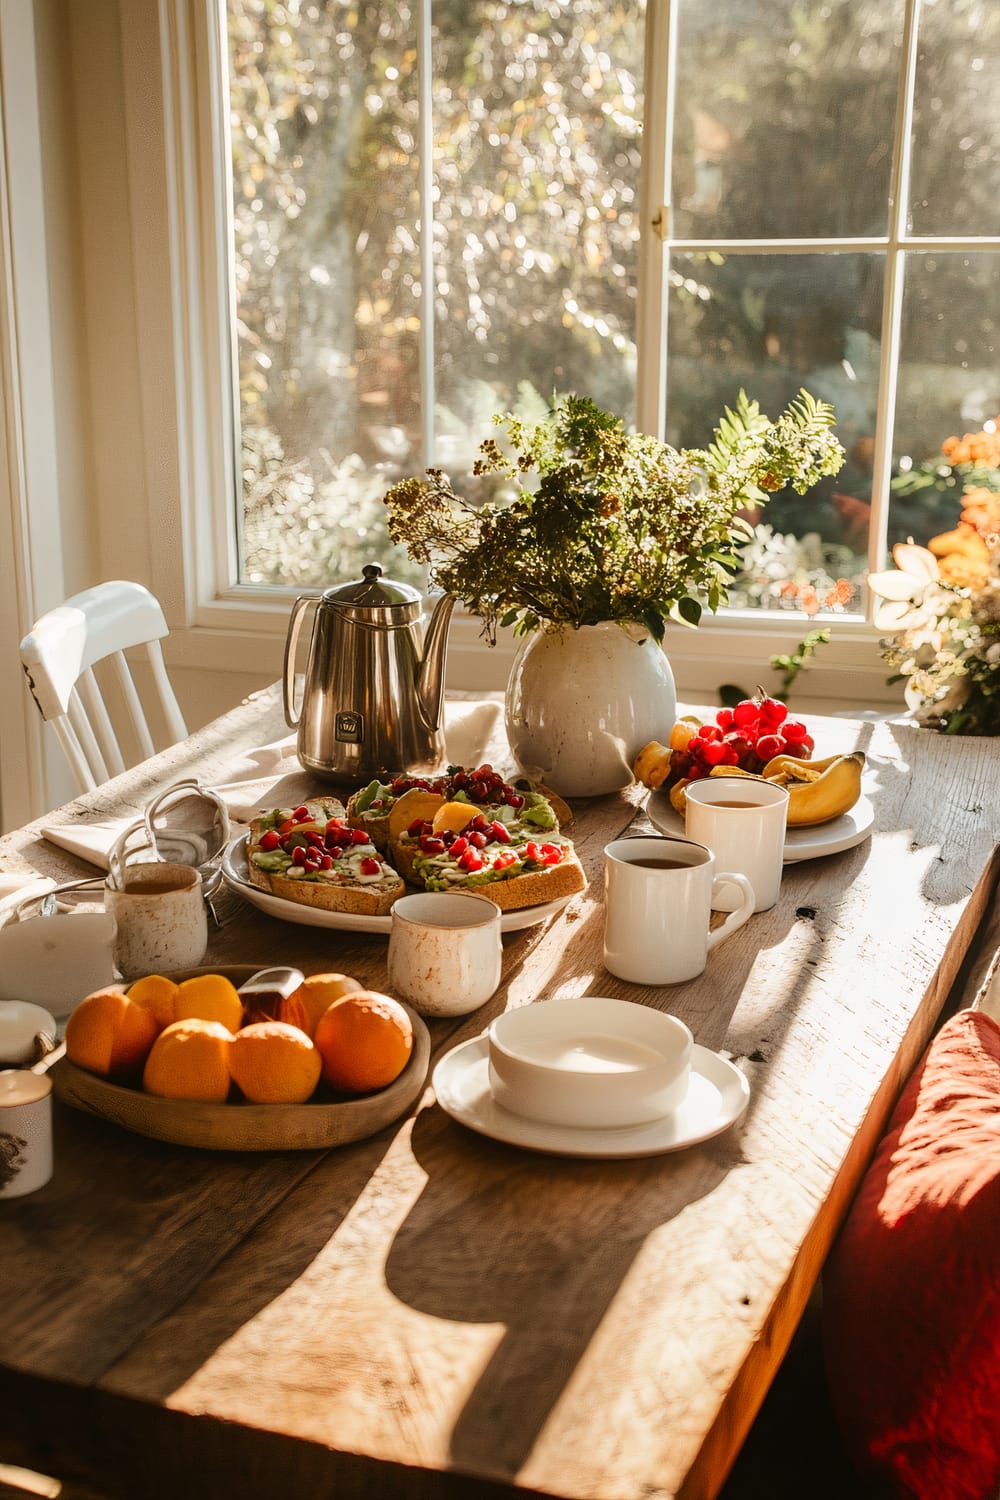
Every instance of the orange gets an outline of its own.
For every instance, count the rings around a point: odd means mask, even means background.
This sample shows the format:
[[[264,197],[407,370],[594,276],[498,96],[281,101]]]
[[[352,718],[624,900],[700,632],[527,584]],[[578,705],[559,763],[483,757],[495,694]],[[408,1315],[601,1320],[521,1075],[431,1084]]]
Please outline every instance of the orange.
[[[110,987],[85,997],[69,1016],[65,1031],[66,1054],[73,1063],[94,1073],[107,1077],[126,1075],[141,1068],[160,1028],[151,1010],[129,998],[121,988]]]
[[[254,1103],[273,1104],[297,1104],[305,1102],[315,1090],[320,1078],[321,1058],[309,1037],[297,1027],[277,1021],[251,1023],[236,1034],[229,1051],[229,1064],[231,1076],[247,1099]]]
[[[379,993],[362,990],[344,995],[327,1008],[318,1022],[314,1040],[322,1059],[322,1077],[334,1088],[353,1093],[360,1093],[386,1087],[404,1070],[412,1049],[413,1035],[409,1016],[397,1001]]]
[[[432,827],[435,834],[447,830],[459,833],[482,811],[479,807],[468,802],[454,801],[444,803],[433,816]]]
[[[319,1020],[329,1005],[347,993],[361,991],[364,987],[358,980],[346,975],[334,972],[308,976],[291,998],[300,1002],[306,1012],[307,1024],[301,1028],[313,1037]]]
[[[178,987],[173,981],[161,975],[156,974],[143,977],[128,987],[126,993],[130,999],[150,1010],[161,1027],[169,1026],[177,1018],[175,1011]]]
[[[230,980],[219,974],[203,974],[181,982],[175,1004],[175,1019],[180,1020],[192,1018],[218,1022],[233,1033],[240,1027],[243,1017],[243,1005],[235,987]]]
[[[143,1074],[143,1089],[160,1097],[222,1104],[226,1100],[230,1088],[229,1053],[233,1035],[218,1022],[190,1018],[172,1023],[157,1037],[147,1058]]]

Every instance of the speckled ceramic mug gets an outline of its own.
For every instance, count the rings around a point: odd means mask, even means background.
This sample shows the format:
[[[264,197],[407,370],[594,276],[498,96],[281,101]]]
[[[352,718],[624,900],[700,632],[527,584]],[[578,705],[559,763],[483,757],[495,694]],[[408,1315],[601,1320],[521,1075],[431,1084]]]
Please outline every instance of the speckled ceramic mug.
[[[207,952],[208,930],[201,874],[192,866],[163,862],[148,862],[124,867],[124,890],[105,882],[105,908],[115,919],[114,963],[123,980],[133,979],[148,974],[197,966]]]
[[[462,893],[420,893],[402,897],[393,904],[388,957],[390,992],[410,1004],[424,1016],[450,1016],[466,1014],[482,1005],[494,994],[500,981],[502,953],[500,909],[490,901]]]

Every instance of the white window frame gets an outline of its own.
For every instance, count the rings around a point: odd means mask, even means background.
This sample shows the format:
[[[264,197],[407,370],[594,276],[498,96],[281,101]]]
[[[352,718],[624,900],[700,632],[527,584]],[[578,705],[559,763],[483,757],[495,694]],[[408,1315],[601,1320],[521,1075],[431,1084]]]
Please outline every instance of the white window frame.
[[[283,638],[293,589],[253,590],[236,583],[236,547],[230,510],[236,465],[231,397],[234,379],[229,338],[229,164],[225,159],[221,87],[225,0],[159,0],[159,15],[135,6],[123,8],[127,130],[131,140],[163,143],[158,175],[150,172],[150,150],[130,152],[131,190],[149,211],[137,216],[134,233],[139,305],[147,319],[138,374],[149,419],[146,456],[155,562],[153,586],[185,628],[172,630],[168,656],[177,664],[247,671],[274,668]],[[985,237],[946,239],[907,236],[906,210],[919,0],[905,0],[905,83],[897,106],[893,210],[887,235],[871,239],[725,242],[675,239],[670,234],[670,142],[665,128],[645,136],[642,193],[641,295],[656,318],[645,317],[638,348],[638,414],[641,427],[661,436],[666,392],[666,294],[670,252],[714,248],[729,254],[878,251],[887,257],[869,563],[881,567],[886,535],[904,256],[912,249],[963,250],[1000,249],[1000,241]],[[731,610],[705,620],[697,632],[671,630],[666,643],[683,693],[761,674],[772,652],[791,650],[810,628],[831,624],[836,636],[808,672],[809,696],[852,704],[900,704],[899,689],[887,689],[875,631],[867,621]],[[448,676],[452,686],[502,687],[514,651],[509,641],[491,653],[481,641],[479,620],[458,613],[452,631]],[[665,100],[675,48],[677,0],[647,0],[646,118],[668,122]],[[430,26],[430,0],[422,0],[421,24]],[[428,373],[433,353],[426,339],[422,363]],[[653,59],[668,57],[668,69],[655,70]],[[149,85],[158,70],[163,96]]]

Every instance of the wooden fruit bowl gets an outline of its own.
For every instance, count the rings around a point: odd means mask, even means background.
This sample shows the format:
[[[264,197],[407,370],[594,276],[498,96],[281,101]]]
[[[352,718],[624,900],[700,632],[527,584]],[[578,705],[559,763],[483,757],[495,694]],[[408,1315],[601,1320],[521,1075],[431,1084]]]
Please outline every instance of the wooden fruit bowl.
[[[63,1056],[50,1068],[55,1094],[63,1102],[142,1135],[175,1144],[209,1150],[248,1151],[325,1149],[364,1139],[400,1117],[418,1099],[427,1079],[431,1047],[429,1032],[421,1018],[404,1003],[413,1027],[413,1046],[408,1063],[397,1079],[382,1091],[356,1098],[335,1098],[321,1089],[314,1099],[300,1105],[264,1105],[241,1102],[214,1104],[166,1099],[114,1083],[78,1067]],[[180,972],[168,976],[178,981],[199,973],[222,973],[238,986],[261,966],[220,966]]]

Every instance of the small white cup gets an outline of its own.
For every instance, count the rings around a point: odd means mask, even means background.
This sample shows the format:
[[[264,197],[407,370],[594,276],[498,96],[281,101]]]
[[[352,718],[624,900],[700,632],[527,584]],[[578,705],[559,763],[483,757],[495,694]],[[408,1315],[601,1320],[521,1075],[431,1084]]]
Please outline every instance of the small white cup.
[[[0,1073],[0,1200],[23,1196],[44,1186],[51,1179],[53,1163],[52,1148],[51,1101],[52,1083],[47,1074],[36,1074],[28,1070],[5,1070]]]
[[[126,980],[152,973],[198,966],[205,955],[209,938],[201,874],[191,866],[165,862],[148,862],[124,867],[124,890],[106,881],[104,892],[105,908],[115,920],[114,957],[119,974]]]
[[[389,985],[392,992],[412,1005],[420,1014],[434,1017],[462,1015],[479,1008],[494,994],[500,982],[502,950],[500,909],[493,903],[466,893],[418,893],[399,898],[392,907],[388,960]]]
[[[610,998],[586,996],[541,1001],[503,1014],[491,1023],[488,1036],[490,1093],[498,1104],[520,1115],[555,1125],[596,1129],[634,1126],[660,1119],[683,1103],[688,1090],[693,1038],[687,1026],[677,1018],[637,1003]]]
[[[749,881],[740,873],[716,872],[716,860],[709,849],[695,843],[656,836],[641,836],[616,840],[605,847],[605,912],[604,963],[610,972],[632,984],[657,985],[679,983],[694,978],[704,970],[708,953],[745,923],[753,913],[754,893]],[[719,928],[709,931],[711,909],[721,909],[719,903],[727,885],[738,892],[736,908]]]
[[[789,792],[785,787],[743,777],[721,777],[702,778],[686,787],[685,829],[689,837],[713,850],[720,867],[741,873],[750,881],[754,891],[754,911],[769,910],[777,901],[782,877]]]

